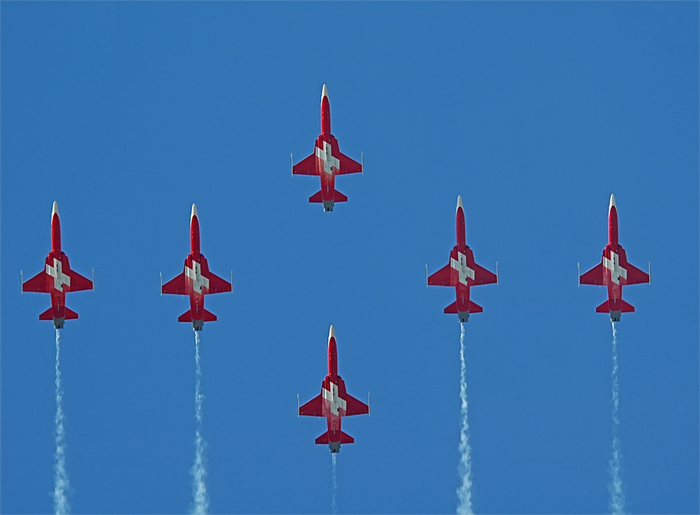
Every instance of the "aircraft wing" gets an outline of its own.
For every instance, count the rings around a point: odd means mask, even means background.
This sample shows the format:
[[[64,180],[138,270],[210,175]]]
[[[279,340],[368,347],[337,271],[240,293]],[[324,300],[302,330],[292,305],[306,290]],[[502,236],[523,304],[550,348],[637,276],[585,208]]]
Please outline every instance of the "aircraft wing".
[[[580,276],[580,284],[599,285],[605,285],[604,278],[604,266],[600,263],[593,268]]]
[[[346,409],[345,416],[349,416],[365,414],[369,414],[369,408],[367,404],[365,404],[357,399],[346,393],[343,398],[346,402]]]
[[[428,285],[447,286],[454,286],[454,283],[452,281],[452,268],[450,264],[448,264],[433,274],[428,277]]]
[[[186,295],[186,280],[184,272],[166,283],[162,287],[162,293],[169,294]]]
[[[303,405],[299,409],[299,415],[323,417],[323,412],[322,408],[323,404],[321,393],[314,398]]]
[[[46,276],[46,272],[42,270],[42,271],[30,279],[23,283],[22,287],[22,291],[31,292],[48,293]]]
[[[209,285],[208,292],[209,294],[226,292],[230,292],[232,289],[232,285],[228,282],[209,271],[203,274],[209,281]]]
[[[480,285],[496,283],[497,281],[497,275],[475,263],[473,263],[474,276],[473,285]]]
[[[355,173],[361,173],[363,170],[361,163],[359,163],[351,158],[341,153],[339,157],[340,166],[335,175],[341,175]]]
[[[637,268],[628,262],[626,265],[627,275],[625,282],[626,285],[637,284],[648,283],[650,279],[648,274]]]
[[[301,161],[293,166],[292,170],[293,174],[306,175],[319,175],[317,168],[317,160],[315,152],[306,158]]]
[[[70,285],[66,285],[66,290],[70,292],[89,290],[93,290],[93,285],[92,281],[72,270],[64,271],[64,273],[70,277]]]

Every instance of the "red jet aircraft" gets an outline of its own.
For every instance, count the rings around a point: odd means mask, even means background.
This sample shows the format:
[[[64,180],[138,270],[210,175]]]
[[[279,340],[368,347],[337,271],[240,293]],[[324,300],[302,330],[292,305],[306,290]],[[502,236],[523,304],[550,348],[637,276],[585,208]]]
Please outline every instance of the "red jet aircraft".
[[[60,220],[57,202],[53,202],[51,219],[51,231],[52,249],[45,260],[45,270],[22,284],[22,291],[46,293],[50,292],[52,307],[39,315],[39,320],[52,320],[56,329],[64,328],[65,319],[77,319],[79,315],[65,306],[65,295],[69,292],[93,289],[93,282],[70,269],[69,260],[65,253],[61,251],[61,237]]]
[[[344,202],[348,200],[346,196],[335,189],[335,176],[344,174],[359,173],[363,171],[363,164],[357,162],[340,152],[337,140],[331,133],[330,116],[330,107],[327,88],[324,83],[321,100],[321,134],[316,141],[314,153],[292,167],[292,174],[320,176],[321,184],[321,190],[309,198],[309,203],[323,203],[324,211],[333,211],[335,202]]]
[[[461,196],[458,196],[456,215],[456,234],[457,244],[450,253],[450,262],[437,272],[427,278],[427,264],[426,269],[427,284],[441,286],[454,286],[456,293],[456,301],[444,309],[444,313],[451,314],[458,314],[459,322],[468,322],[470,313],[483,312],[483,308],[470,300],[470,286],[498,283],[498,276],[475,263],[472,250],[466,244],[466,233],[465,218]]]
[[[162,293],[167,294],[188,295],[190,299],[190,309],[178,318],[178,322],[191,322],[195,331],[202,331],[204,322],[217,321],[216,315],[204,309],[204,296],[210,294],[228,292],[232,291],[232,284],[210,272],[206,258],[200,252],[200,230],[196,204],[192,205],[190,228],[191,238],[191,253],[186,257],[183,272],[162,286]]]
[[[596,308],[597,313],[609,313],[612,321],[620,321],[622,312],[634,312],[635,308],[622,299],[622,286],[650,282],[650,275],[635,267],[627,261],[625,249],[618,243],[618,215],[614,195],[611,195],[609,206],[609,242],[603,250],[602,262],[579,277],[579,284],[586,284],[607,286],[608,294],[608,299]]]
[[[323,417],[327,418],[328,431],[315,439],[315,444],[328,444],[332,453],[339,453],[341,444],[354,443],[354,438],[341,431],[341,418],[347,416],[369,414],[370,410],[369,405],[365,404],[347,393],[344,381],[338,374],[337,359],[337,347],[334,329],[331,324],[329,335],[328,346],[328,374],[323,381],[320,394],[305,404],[298,408],[298,415]]]

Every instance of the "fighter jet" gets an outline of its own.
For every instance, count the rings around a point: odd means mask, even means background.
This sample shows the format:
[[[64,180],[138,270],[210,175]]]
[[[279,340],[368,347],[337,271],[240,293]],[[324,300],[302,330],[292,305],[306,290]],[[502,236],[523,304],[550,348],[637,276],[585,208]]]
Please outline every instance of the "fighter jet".
[[[56,329],[64,328],[65,319],[77,319],[79,315],[65,306],[65,295],[69,292],[93,289],[93,282],[74,271],[70,268],[68,256],[61,250],[61,233],[59,212],[57,202],[53,202],[51,218],[51,234],[52,248],[45,261],[45,269],[32,278],[22,284],[22,291],[46,293],[50,292],[52,307],[39,315],[39,320],[52,320]]]
[[[426,281],[428,285],[451,286],[455,288],[456,296],[456,301],[445,308],[443,313],[450,314],[457,314],[460,322],[468,322],[470,313],[483,312],[483,308],[470,300],[470,286],[498,283],[498,276],[475,263],[472,250],[466,244],[466,235],[465,218],[461,196],[458,196],[456,214],[456,235],[457,243],[450,253],[450,262],[438,271],[428,277],[428,270],[426,264]]]
[[[607,286],[608,294],[608,299],[596,308],[597,313],[609,313],[613,322],[620,321],[622,312],[634,312],[635,308],[622,299],[622,286],[650,282],[650,275],[635,267],[627,261],[625,249],[618,243],[618,214],[614,195],[611,195],[609,206],[609,222],[608,226],[609,242],[603,250],[601,263],[579,277],[579,284],[585,284]]]
[[[178,318],[178,322],[191,322],[195,331],[202,331],[204,322],[217,321],[216,315],[204,309],[204,296],[210,294],[228,292],[232,291],[232,284],[217,276],[209,270],[207,261],[200,251],[200,229],[196,204],[192,204],[190,227],[190,233],[191,251],[185,260],[183,273],[161,286],[162,294],[189,295],[191,308]]]
[[[339,453],[341,444],[354,443],[354,438],[341,431],[341,417],[348,416],[366,414],[370,412],[369,404],[365,404],[347,393],[344,381],[338,374],[337,359],[337,347],[334,328],[331,324],[329,333],[328,346],[328,374],[323,381],[320,394],[300,407],[298,407],[298,415],[326,417],[328,430],[315,440],[315,444],[328,444],[331,453]]]
[[[359,173],[363,171],[363,164],[357,162],[340,152],[337,139],[331,134],[330,115],[330,107],[327,88],[324,83],[322,91],[321,104],[321,134],[316,140],[314,152],[310,155],[292,167],[292,174],[320,176],[321,184],[321,190],[309,198],[309,203],[322,203],[324,211],[333,211],[335,202],[344,202],[348,200],[346,196],[335,189],[335,176],[344,174]]]

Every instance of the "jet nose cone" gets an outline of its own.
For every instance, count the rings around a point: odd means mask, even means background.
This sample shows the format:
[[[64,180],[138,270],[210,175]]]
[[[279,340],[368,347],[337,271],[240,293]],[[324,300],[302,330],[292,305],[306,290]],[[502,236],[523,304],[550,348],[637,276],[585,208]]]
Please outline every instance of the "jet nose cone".
[[[609,206],[609,211],[612,207],[616,207],[616,203],[614,195],[615,194],[611,194]]]
[[[459,195],[457,201],[457,208],[463,208],[462,198],[461,195]]]
[[[331,338],[335,339],[335,333],[334,326],[332,325],[330,326],[329,335],[329,340],[330,342]]]
[[[52,220],[54,214],[58,215],[59,213],[57,201],[54,201],[52,209]]]
[[[322,101],[324,97],[328,97],[328,92],[326,84],[324,84],[322,90],[322,95],[321,99]]]
[[[191,213],[191,219],[198,216],[197,208],[195,203],[193,203]]]

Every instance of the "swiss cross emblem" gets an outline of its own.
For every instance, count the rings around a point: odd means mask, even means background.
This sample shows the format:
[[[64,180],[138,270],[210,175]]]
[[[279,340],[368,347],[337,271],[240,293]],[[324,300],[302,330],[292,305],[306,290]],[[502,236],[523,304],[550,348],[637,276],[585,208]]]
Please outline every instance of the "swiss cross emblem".
[[[340,409],[346,412],[346,401],[338,396],[338,386],[332,382],[330,383],[331,391],[323,389],[323,398],[329,402],[329,407],[332,414],[338,415]]]
[[[467,262],[466,255],[462,253],[458,252],[458,256],[459,260],[455,260],[454,258],[451,258],[451,267],[458,271],[459,277],[459,282],[465,285],[468,285],[468,278],[475,279],[475,275],[474,270],[468,267]]]
[[[339,160],[332,155],[332,151],[331,146],[328,142],[324,141],[323,144],[323,149],[317,147],[315,152],[317,157],[323,161],[323,168],[325,173],[332,175],[333,173],[333,168],[338,169],[340,168],[340,164]]]
[[[62,272],[62,262],[54,257],[54,267],[46,263],[46,273],[54,278],[54,288],[60,291],[63,291],[63,284],[70,286],[70,277]]]
[[[620,277],[627,279],[627,270],[620,265],[619,260],[619,256],[617,253],[610,251],[610,259],[603,257],[603,264],[606,269],[610,270],[611,276],[611,280],[616,284],[620,284]]]
[[[192,280],[192,286],[194,291],[198,293],[202,293],[202,287],[209,288],[209,279],[205,277],[201,273],[201,264],[193,260],[192,263],[192,268],[185,266],[185,276]]]

